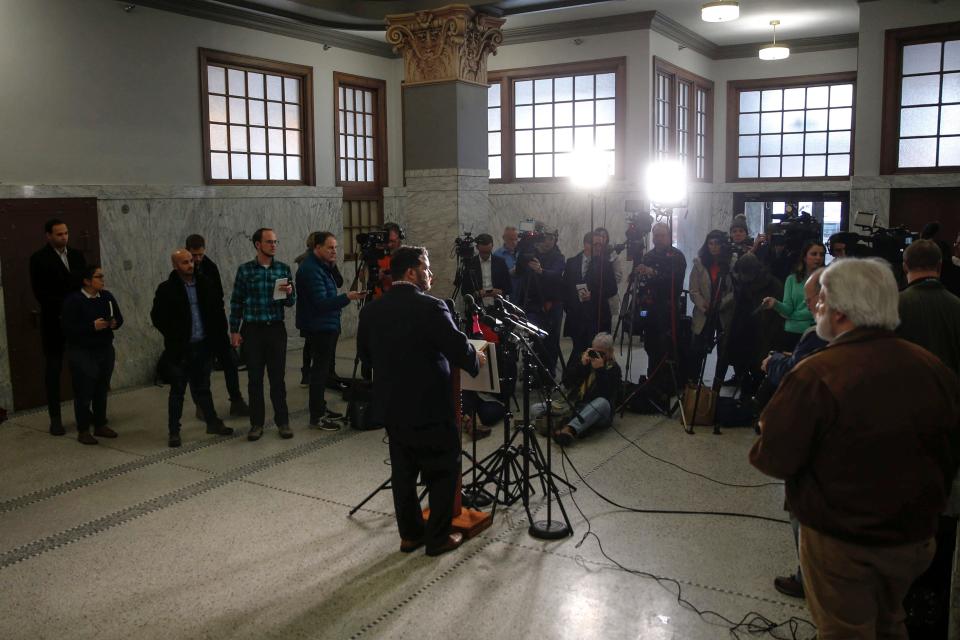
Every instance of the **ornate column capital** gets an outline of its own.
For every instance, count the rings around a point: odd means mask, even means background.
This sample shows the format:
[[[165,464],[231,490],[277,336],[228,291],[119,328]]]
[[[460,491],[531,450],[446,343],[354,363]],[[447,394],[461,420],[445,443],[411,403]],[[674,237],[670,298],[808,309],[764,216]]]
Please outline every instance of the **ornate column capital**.
[[[482,85],[487,85],[487,56],[495,51],[504,39],[500,28],[506,20],[477,13],[467,5],[455,4],[428,11],[386,16],[387,25],[386,39],[393,47],[395,52],[403,54],[405,85],[413,85],[457,80]]]

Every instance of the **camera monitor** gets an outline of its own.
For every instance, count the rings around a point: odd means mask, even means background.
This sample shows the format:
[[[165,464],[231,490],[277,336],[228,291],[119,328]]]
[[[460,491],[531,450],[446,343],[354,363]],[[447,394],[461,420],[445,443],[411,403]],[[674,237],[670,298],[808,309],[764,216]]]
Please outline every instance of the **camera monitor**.
[[[855,214],[854,225],[863,228],[872,228],[877,226],[877,214],[859,211]]]

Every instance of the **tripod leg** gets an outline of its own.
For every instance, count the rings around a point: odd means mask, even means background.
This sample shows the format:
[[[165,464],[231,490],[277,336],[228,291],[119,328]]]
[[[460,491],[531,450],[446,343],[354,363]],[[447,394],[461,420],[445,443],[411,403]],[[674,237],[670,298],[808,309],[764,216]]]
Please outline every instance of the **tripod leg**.
[[[381,491],[386,490],[391,488],[391,481],[389,477],[388,479],[375,489],[358,504],[351,509],[348,514],[348,517],[351,516],[364,506],[368,502],[378,493]]]

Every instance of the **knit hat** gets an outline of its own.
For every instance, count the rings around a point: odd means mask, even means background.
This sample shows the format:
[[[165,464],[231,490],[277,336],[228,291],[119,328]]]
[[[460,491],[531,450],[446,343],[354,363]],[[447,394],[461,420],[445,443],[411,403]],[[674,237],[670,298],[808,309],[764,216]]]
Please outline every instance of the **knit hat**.
[[[739,214],[734,217],[729,229],[731,233],[736,229],[741,229],[749,234],[746,218],[744,214]]]

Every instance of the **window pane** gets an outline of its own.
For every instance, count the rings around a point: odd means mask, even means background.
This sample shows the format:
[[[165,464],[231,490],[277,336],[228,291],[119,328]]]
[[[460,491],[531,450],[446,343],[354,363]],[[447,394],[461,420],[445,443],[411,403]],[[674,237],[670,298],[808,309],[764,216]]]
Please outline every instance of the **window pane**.
[[[824,153],[826,150],[827,133],[812,133],[810,134],[806,134],[806,139],[805,154],[815,154]]]
[[[590,101],[584,102],[575,102],[575,125],[590,125],[594,123],[594,115],[593,110],[594,106],[594,102]]]
[[[225,71],[222,67],[208,66],[207,70],[208,72],[207,84],[208,92],[213,93],[225,93]]]
[[[574,145],[575,149],[588,148],[594,145],[593,127],[578,127],[574,129]]]
[[[516,129],[529,129],[533,127],[532,116],[533,111],[531,106],[519,106],[515,108],[515,116],[514,125]]]
[[[519,155],[515,157],[515,170],[517,178],[528,178],[533,177],[533,155]]]
[[[488,107],[499,107],[501,100],[501,85],[498,83],[489,86],[487,94],[488,103]]]
[[[346,90],[344,87],[340,87],[339,90],[338,109],[345,109],[345,104],[346,100],[345,95]]]
[[[225,153],[211,153],[211,177],[214,179],[229,179],[228,161],[228,155]]]
[[[573,100],[573,78],[571,77],[554,78],[554,100],[557,102],[569,101]]]
[[[739,158],[738,177],[743,178],[754,178],[758,177],[758,158]]]
[[[282,85],[280,76],[271,75],[267,75],[267,98],[271,100],[282,100]],[[273,179],[273,174],[271,169],[271,179]]]
[[[906,46],[903,49],[903,69],[902,73],[905,75],[940,71],[941,42]]]
[[[779,133],[782,129],[782,112],[767,113],[763,113],[761,116],[761,133]]]
[[[230,140],[231,150],[236,151],[246,151],[247,149],[246,127],[240,126],[230,126]]]
[[[210,124],[210,150],[225,151],[228,149],[227,144],[227,127],[224,125]]]
[[[256,153],[264,153],[267,151],[266,146],[266,130],[258,127],[252,127],[249,129],[250,147],[250,151]]]
[[[493,133],[488,133],[488,154],[495,155],[501,155],[501,135],[498,131]]]
[[[784,110],[803,109],[805,106],[805,102],[806,88],[792,88],[784,90],[783,105]]]
[[[939,107],[916,107],[914,108],[905,108],[901,110],[900,137],[915,136],[936,135]]]
[[[355,128],[356,114],[352,112],[345,112],[345,125],[346,123],[345,133],[352,134],[356,133]]]
[[[849,131],[844,131],[840,132],[831,132],[829,135],[829,153],[848,153],[850,150],[850,139],[851,135]]]
[[[805,115],[803,111],[788,111],[783,114],[784,121],[783,126],[784,132],[801,132],[804,130],[805,120]]]
[[[249,179],[247,160],[247,154],[241,154],[233,153],[231,156],[231,177],[234,179]]]
[[[953,74],[946,74],[943,76],[942,91],[942,102],[960,102],[960,73],[955,73]]]
[[[842,154],[840,155],[832,155],[828,156],[827,175],[832,176],[845,176],[849,175],[850,156],[846,154]]]
[[[853,84],[845,84],[843,85],[835,85],[830,88],[830,107],[837,107],[852,106],[853,102]]]
[[[300,129],[300,124],[299,118],[300,111],[299,106],[291,104],[285,104],[285,127],[293,129]]]
[[[374,150],[374,138],[370,137],[365,138],[366,154],[365,156],[368,160],[375,159]],[[368,176],[371,175],[369,168],[368,170]],[[501,134],[497,134],[498,136]]]
[[[554,126],[561,127],[573,125],[573,103],[560,103],[555,105],[555,110],[554,114],[555,118],[555,122]]]
[[[347,165],[346,180],[349,182],[356,182],[356,163],[352,160],[348,160]]]
[[[529,130],[524,131],[515,131],[515,152],[519,154],[527,154],[533,152],[533,132]]]
[[[820,131],[828,129],[828,112],[825,108],[821,110],[808,110],[806,113],[806,120],[805,127],[806,131]]]
[[[759,129],[760,121],[759,114],[743,114],[739,116],[739,132],[742,134],[754,134],[759,133]]]
[[[535,177],[553,177],[552,156],[551,154],[543,154],[535,156]]]
[[[534,98],[536,103],[548,103],[552,101],[552,79],[541,79],[534,82]]]
[[[804,173],[805,177],[816,177],[825,175],[826,165],[826,157],[821,155],[816,156],[806,156],[805,161]]]
[[[532,81],[517,81],[514,86],[514,92],[515,104],[519,105],[522,104],[532,104]]]
[[[251,167],[250,177],[254,180],[267,180],[267,164],[265,155],[251,155],[250,159]]]
[[[785,155],[799,155],[804,153],[804,134],[787,134],[783,136],[782,145],[782,153]]]
[[[534,120],[536,128],[546,128],[552,126],[553,112],[553,104],[541,104],[534,107]]]
[[[347,161],[344,159],[339,159],[339,180],[346,180],[347,172],[347,167],[346,169]]]
[[[300,180],[300,156],[289,156],[286,158],[287,172],[287,180]]]
[[[940,139],[939,154],[939,166],[955,166],[960,165],[960,137],[948,137]]]
[[[366,179],[365,163],[362,161],[357,162],[357,175],[356,177],[357,181],[365,181]],[[289,165],[289,157],[288,159],[288,167]]]
[[[912,139],[900,140],[898,162],[898,167],[929,167],[936,166],[937,156],[937,142],[936,138],[920,138]]]
[[[491,180],[497,180],[502,178],[501,170],[501,156],[492,156],[488,158],[488,168],[490,173],[489,178]]]
[[[373,103],[373,91],[365,91],[364,94],[364,113],[374,114]],[[367,173],[368,177],[371,175],[369,168]]]
[[[592,99],[594,96],[593,81],[594,83],[594,76],[590,75],[588,76],[577,76],[575,79],[575,99],[579,100],[584,99]]]
[[[263,126],[265,123],[265,102],[258,100],[248,100],[247,103],[249,124]]]
[[[267,121],[268,125],[278,127],[283,125],[283,117],[282,106],[280,103],[272,102],[267,102]]]
[[[960,70],[960,40],[955,40],[944,43],[943,62],[943,70],[945,71]]]
[[[495,130],[500,130],[501,126],[501,110],[498,108],[488,109],[488,130],[494,131]]]
[[[740,93],[740,113],[760,111],[760,91],[745,91]]]
[[[218,96],[209,96],[209,117],[210,121],[224,122],[227,120],[226,113],[226,99]]]
[[[841,130],[850,129],[852,125],[852,108],[840,108],[838,109],[830,109],[829,120],[829,128],[832,130]]]
[[[818,87],[809,87],[807,90],[807,103],[806,108],[809,109],[824,108],[828,106],[829,100],[829,87],[825,86],[820,86]]]
[[[607,124],[615,122],[615,100],[600,100],[596,102],[596,120],[597,124]]]
[[[779,89],[774,90],[766,90],[762,92],[762,97],[761,101],[762,111],[779,111],[782,109],[783,95],[783,91]]]
[[[960,134],[960,105],[946,105],[941,108],[940,135],[953,135]]]
[[[761,135],[760,154],[764,156],[780,155],[781,151],[781,135]]]
[[[780,177],[780,157],[764,157],[760,159],[760,178]]]
[[[782,177],[801,177],[803,169],[803,156],[787,156],[782,158],[782,166],[781,173]]]
[[[596,141],[595,145],[598,149],[607,150],[615,149],[615,126],[609,125],[607,126],[600,126],[596,128]]]
[[[300,135],[298,131],[286,131],[285,135],[286,143],[286,154],[300,154]]]
[[[536,153],[553,152],[553,139],[552,130],[548,129],[543,129],[535,131],[534,150]]]
[[[554,130],[555,136],[555,151],[560,152],[569,152],[574,149],[573,140],[573,128],[559,128]]]
[[[247,77],[247,81],[248,97],[253,98],[262,99],[264,96],[264,75],[259,73],[248,72]]]
[[[352,159],[356,157],[356,136],[348,135],[346,138],[346,154],[345,154],[348,159]]]
[[[364,131],[366,135],[375,135],[373,128],[373,115],[363,115],[364,127]]]
[[[611,98],[615,97],[615,74],[611,73],[607,74],[598,74],[596,77],[596,98]]]
[[[269,152],[274,154],[283,152],[283,137],[282,130],[276,129],[269,129],[268,134]]]
[[[246,94],[245,85],[245,72],[234,69],[229,69],[228,73],[229,91],[230,95],[239,96],[243,96]]]
[[[284,180],[284,157],[281,155],[269,155],[269,179],[274,180]]]
[[[246,115],[246,101],[241,98],[229,98],[229,119],[231,123],[244,124],[247,122]]]
[[[929,75],[925,76],[904,77],[902,81],[901,105],[935,104],[939,101],[940,89],[940,75]]]
[[[554,155],[554,171],[556,177],[567,177],[573,174],[573,154],[569,153],[563,153]]]
[[[284,99],[286,102],[299,103],[299,81],[294,78],[284,78]]]

